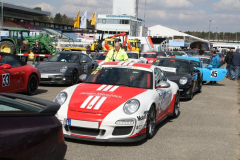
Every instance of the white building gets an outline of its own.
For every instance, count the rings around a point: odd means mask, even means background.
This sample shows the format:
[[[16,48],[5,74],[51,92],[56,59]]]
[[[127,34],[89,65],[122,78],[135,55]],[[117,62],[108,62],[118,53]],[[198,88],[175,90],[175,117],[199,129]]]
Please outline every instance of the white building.
[[[117,34],[122,32],[126,32],[131,36],[140,36],[138,37],[146,36],[145,34],[147,29],[144,30],[144,23],[142,19],[137,18],[138,12],[138,0],[113,0],[113,14],[107,14],[109,15],[103,14],[99,14],[97,18],[97,22],[96,29],[105,31],[105,36]]]

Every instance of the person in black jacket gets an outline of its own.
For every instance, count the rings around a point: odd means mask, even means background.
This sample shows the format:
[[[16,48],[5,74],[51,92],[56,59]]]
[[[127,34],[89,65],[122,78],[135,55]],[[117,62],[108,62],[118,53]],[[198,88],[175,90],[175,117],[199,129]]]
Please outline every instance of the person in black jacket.
[[[232,77],[231,78],[232,80],[236,80],[236,82],[239,78],[240,63],[240,52],[239,52],[240,50],[238,49],[237,48],[236,53],[235,51],[232,55],[231,72]]]
[[[34,46],[33,45],[32,52],[35,54],[41,54],[41,46],[40,46],[38,41],[37,40]],[[34,62],[36,60],[36,56],[34,56]],[[40,59],[39,55],[37,61],[41,60]]]
[[[24,40],[22,45],[21,48],[21,53],[24,53],[29,54],[30,52],[29,45],[28,44],[28,40]]]
[[[230,67],[232,59],[232,51],[228,51],[230,52],[227,52],[225,59],[225,63],[228,65],[226,65],[227,73],[226,78],[231,77],[232,77],[230,70]]]

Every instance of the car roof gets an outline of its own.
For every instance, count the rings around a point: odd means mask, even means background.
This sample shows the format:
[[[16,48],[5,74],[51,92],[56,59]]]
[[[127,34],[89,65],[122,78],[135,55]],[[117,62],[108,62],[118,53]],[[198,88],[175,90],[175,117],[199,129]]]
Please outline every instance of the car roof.
[[[150,69],[152,66],[153,65],[141,63],[126,62],[106,62],[101,65],[109,65],[124,66],[128,66],[131,67],[129,66],[140,67]]]
[[[195,57],[188,57],[180,56],[176,58],[178,58],[188,60],[198,61],[199,62],[200,61],[199,58]]]
[[[189,62],[191,61],[187,59],[175,58],[171,58],[165,57],[163,58],[158,58],[158,60],[164,60],[162,59],[172,60],[176,60]]]

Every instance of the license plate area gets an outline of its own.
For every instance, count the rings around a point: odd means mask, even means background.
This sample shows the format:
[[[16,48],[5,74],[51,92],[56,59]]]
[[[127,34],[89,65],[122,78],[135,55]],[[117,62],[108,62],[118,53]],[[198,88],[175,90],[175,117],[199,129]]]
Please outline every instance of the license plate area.
[[[99,129],[99,122],[89,121],[78,120],[72,119],[68,119],[68,125],[71,126],[77,127],[88,128]]]
[[[48,75],[46,74],[41,74],[41,78],[48,78]]]

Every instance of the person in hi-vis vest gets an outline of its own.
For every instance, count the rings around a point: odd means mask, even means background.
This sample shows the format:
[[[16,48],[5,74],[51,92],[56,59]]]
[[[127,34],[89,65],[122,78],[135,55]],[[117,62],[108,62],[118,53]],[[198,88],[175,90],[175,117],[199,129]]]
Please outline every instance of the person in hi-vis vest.
[[[123,48],[120,48],[120,44],[119,43],[115,43],[114,49],[110,50],[107,55],[105,59],[105,62],[128,62],[128,58],[127,54]]]

